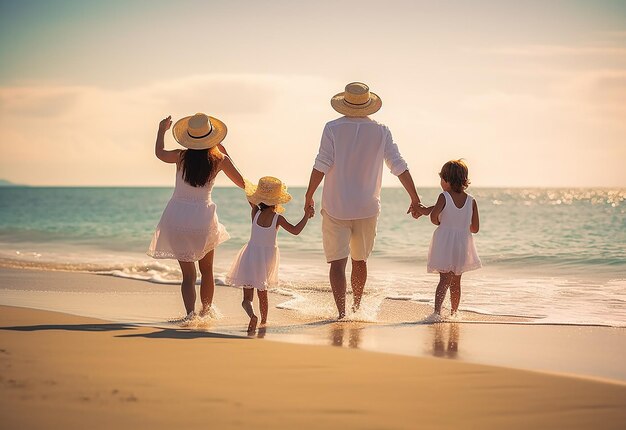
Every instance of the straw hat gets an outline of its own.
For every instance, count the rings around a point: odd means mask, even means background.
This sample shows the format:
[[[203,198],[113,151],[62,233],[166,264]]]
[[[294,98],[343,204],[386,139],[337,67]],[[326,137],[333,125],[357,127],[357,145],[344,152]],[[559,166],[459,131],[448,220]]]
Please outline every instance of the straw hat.
[[[227,133],[227,128],[225,124],[216,118],[208,116],[202,113],[196,113],[195,115],[185,117],[177,121],[172,128],[172,132],[175,139],[179,144],[187,148],[195,150],[209,149],[219,144],[225,137]]]
[[[258,185],[251,184],[247,180],[246,183],[245,192],[249,201],[253,204],[257,205],[263,203],[269,206],[277,206],[277,212],[281,212],[282,208],[278,205],[286,203],[290,201],[293,197],[287,192],[287,188],[278,178],[267,176],[259,179]]]
[[[338,112],[344,115],[354,117],[363,117],[377,112],[382,107],[382,101],[379,96],[369,90],[369,88],[366,84],[358,82],[354,82],[346,85],[344,92],[335,95],[331,100],[331,106]]]

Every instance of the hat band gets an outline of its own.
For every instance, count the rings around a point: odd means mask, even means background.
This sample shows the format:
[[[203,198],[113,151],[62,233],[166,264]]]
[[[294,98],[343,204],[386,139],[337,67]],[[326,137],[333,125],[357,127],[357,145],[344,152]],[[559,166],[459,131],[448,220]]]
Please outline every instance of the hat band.
[[[194,136],[189,133],[189,129],[188,128],[187,133],[191,138],[196,139],[201,139],[206,137],[210,135],[213,130],[212,124],[209,122],[210,127],[209,132],[201,136]]]
[[[371,98],[366,101],[367,102],[361,103],[353,103],[346,100],[344,96],[343,102],[344,101],[347,104],[354,106],[361,106],[369,104],[372,100]]]
[[[211,134],[212,130],[209,130],[209,132],[201,136],[194,136],[189,133],[189,131],[187,131],[187,133],[191,138],[196,139],[201,139],[207,137]]]

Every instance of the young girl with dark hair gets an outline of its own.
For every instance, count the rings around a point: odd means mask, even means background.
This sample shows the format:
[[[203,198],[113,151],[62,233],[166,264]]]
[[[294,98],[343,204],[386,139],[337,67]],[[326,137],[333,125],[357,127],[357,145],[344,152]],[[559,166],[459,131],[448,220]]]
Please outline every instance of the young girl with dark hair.
[[[461,279],[462,273],[480,268],[481,262],[477,254],[472,234],[479,232],[479,218],[478,209],[475,199],[464,191],[469,185],[468,170],[467,165],[461,160],[453,160],[444,164],[439,174],[443,191],[439,196],[437,201],[430,214],[431,222],[439,227],[434,231],[429,251],[427,268],[429,272],[440,273],[440,280],[436,290],[434,314],[429,318],[434,322],[441,320],[441,309],[447,290],[450,289],[451,307],[451,313],[454,317],[459,307],[461,292]]]

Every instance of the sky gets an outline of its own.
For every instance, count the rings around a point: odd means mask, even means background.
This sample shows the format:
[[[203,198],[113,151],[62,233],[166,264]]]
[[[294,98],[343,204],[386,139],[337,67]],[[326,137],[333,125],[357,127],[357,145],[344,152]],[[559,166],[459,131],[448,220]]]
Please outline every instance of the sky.
[[[277,176],[290,186],[306,185],[325,123],[340,116],[330,107],[330,98],[351,81],[363,81],[383,99],[383,108],[372,117],[388,125],[419,187],[437,186],[439,168],[450,159],[465,158],[473,186],[524,187],[626,187],[626,3],[622,1],[384,1],[108,1],[0,1],[0,178],[29,185],[172,186],[175,168],[154,158],[154,143],[158,121],[169,114],[175,120],[200,111],[219,118],[229,126],[225,144],[236,165],[252,182],[265,175]],[[398,180],[386,171],[384,186],[399,186]],[[166,148],[177,148],[170,132],[166,134]],[[229,185],[227,177],[220,175],[218,185]]]

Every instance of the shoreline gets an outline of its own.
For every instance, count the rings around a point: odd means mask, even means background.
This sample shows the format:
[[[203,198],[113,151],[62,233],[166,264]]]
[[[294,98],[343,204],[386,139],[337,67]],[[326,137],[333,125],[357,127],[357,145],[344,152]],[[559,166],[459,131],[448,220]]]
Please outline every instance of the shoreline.
[[[372,307],[364,310],[363,316],[367,316],[367,311],[375,313],[377,321],[367,321],[363,318],[344,322],[335,322],[331,294],[316,295],[315,299],[294,304],[294,309],[282,309],[278,307],[290,302],[289,297],[270,292],[270,314],[268,328],[262,333],[265,339],[297,344],[326,345],[413,357],[440,357],[446,360],[497,366],[626,382],[626,370],[618,359],[626,348],[626,329],[600,326],[546,324],[519,322],[507,317],[502,318],[464,312],[461,321],[450,321],[440,324],[422,324],[418,321],[432,312],[429,305],[401,300],[368,300]],[[240,290],[230,287],[216,287],[215,299],[221,319],[197,319],[185,328],[171,321],[182,316],[182,306],[178,286],[157,284],[128,279],[90,274],[28,270],[0,269],[0,304],[52,311],[136,325],[203,332],[211,331],[225,335],[244,336],[247,320],[240,306]],[[313,311],[306,307],[315,303]]]
[[[84,428],[86,418],[93,428],[142,428],[167,429],[176,426],[230,428],[254,427],[280,429],[361,428],[462,428],[468,425],[488,429],[568,428],[573,429],[594,429],[601,418],[603,429],[621,428],[626,417],[626,385],[602,381],[445,360],[376,353],[345,348],[334,348],[271,342],[214,332],[136,326],[39,310],[0,306],[0,366],[4,369],[0,385],[0,413],[9,428]]]

